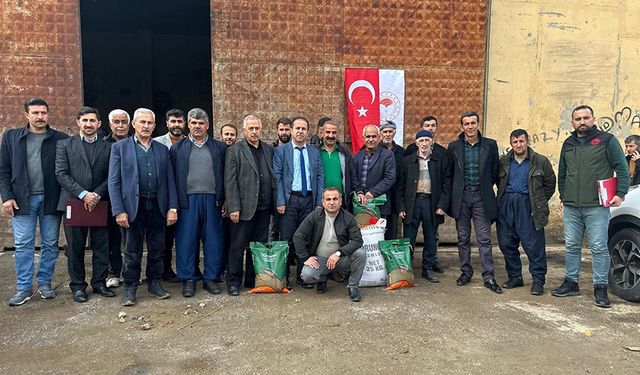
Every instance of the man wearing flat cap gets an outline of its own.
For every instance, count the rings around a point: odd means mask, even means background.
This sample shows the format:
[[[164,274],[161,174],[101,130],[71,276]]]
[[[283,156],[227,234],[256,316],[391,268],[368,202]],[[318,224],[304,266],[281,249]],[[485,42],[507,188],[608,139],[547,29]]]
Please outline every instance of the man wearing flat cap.
[[[433,283],[438,283],[439,280],[435,273],[434,267],[438,265],[436,233],[438,225],[443,223],[445,211],[448,211],[450,198],[449,179],[450,171],[448,157],[446,150],[439,148],[434,148],[433,135],[430,131],[420,130],[415,136],[417,148],[416,152],[405,157],[399,173],[397,202],[400,217],[404,220],[404,236],[410,238],[410,244],[414,247],[419,226],[422,224],[424,240],[424,245],[422,255],[422,277]]]
[[[402,166],[403,159],[405,154],[405,150],[402,146],[395,143],[394,139],[397,127],[393,121],[387,120],[380,126],[381,140],[380,146],[386,148],[393,153],[396,167],[396,173],[398,174]],[[398,177],[386,196],[391,203],[391,215],[389,216],[385,233],[385,239],[393,239],[397,238],[398,215],[399,213],[396,202],[396,193],[398,185]]]

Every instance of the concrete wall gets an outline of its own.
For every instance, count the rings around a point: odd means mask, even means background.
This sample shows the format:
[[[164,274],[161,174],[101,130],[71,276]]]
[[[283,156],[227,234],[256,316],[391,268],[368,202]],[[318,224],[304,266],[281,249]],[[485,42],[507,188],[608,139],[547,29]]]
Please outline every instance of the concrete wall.
[[[621,142],[627,135],[640,132],[640,24],[637,19],[640,14],[640,2],[633,0],[566,1],[540,0],[493,0],[490,5],[486,108],[486,135],[497,139],[502,151],[508,146],[510,130],[521,127],[528,130],[535,150],[548,156],[556,168],[562,142],[573,129],[570,122],[571,109],[580,104],[588,104],[593,107],[600,127],[616,135]],[[551,222],[547,232],[557,239],[561,239],[562,222],[559,210],[552,210]],[[557,193],[552,204],[558,206]]]

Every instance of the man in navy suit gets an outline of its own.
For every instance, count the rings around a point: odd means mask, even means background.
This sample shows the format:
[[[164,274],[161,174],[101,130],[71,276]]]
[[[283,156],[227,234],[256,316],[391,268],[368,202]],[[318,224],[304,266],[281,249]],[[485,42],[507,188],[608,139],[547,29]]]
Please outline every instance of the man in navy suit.
[[[320,207],[322,203],[322,194],[324,187],[324,177],[321,158],[319,151],[316,147],[309,147],[307,141],[309,122],[305,117],[297,117],[292,120],[292,136],[291,141],[275,149],[273,163],[277,191],[276,202],[276,208],[279,215],[280,240],[289,241],[290,256],[294,256],[293,235],[300,224],[309,213],[313,211],[314,207]],[[301,260],[296,258],[297,268],[296,279],[297,283],[305,288],[313,288],[310,284],[304,283],[300,277],[302,266]]]
[[[368,201],[383,194],[387,194],[393,187],[396,179],[396,164],[393,152],[383,146],[379,146],[381,136],[378,126],[374,125],[368,125],[363,128],[363,136],[365,143],[362,149],[354,156],[353,160],[355,167],[355,172],[351,174],[353,190],[356,192],[358,201],[362,204],[366,205]],[[380,216],[386,218],[391,214],[391,204],[389,196],[387,195],[387,200],[380,208]]]
[[[123,306],[135,306],[137,283],[140,278],[143,243],[145,237],[147,242],[147,263],[146,272],[149,292],[160,299],[170,298],[170,294],[162,287],[160,280],[164,268],[163,264],[165,233],[166,225],[172,225],[176,222],[178,205],[175,187],[175,180],[173,167],[169,160],[169,149],[151,138],[155,125],[155,115],[150,109],[140,108],[135,111],[132,123],[135,131],[134,136],[113,144],[110,158],[108,187],[112,210],[118,224],[124,228],[125,242],[123,275],[124,281],[124,290],[122,301]]]
[[[176,225],[176,262],[177,276],[183,283],[182,293],[184,297],[192,297],[195,293],[197,276],[196,272],[195,261],[199,254],[200,241],[202,241],[204,258],[203,288],[212,294],[219,294],[221,290],[217,282],[221,277],[223,250],[222,208],[225,200],[224,187],[224,162],[226,147],[223,143],[208,137],[209,118],[206,112],[198,107],[188,111],[187,120],[190,133],[186,138],[174,144],[170,149],[171,161],[176,174],[177,195],[180,208],[180,219]]]

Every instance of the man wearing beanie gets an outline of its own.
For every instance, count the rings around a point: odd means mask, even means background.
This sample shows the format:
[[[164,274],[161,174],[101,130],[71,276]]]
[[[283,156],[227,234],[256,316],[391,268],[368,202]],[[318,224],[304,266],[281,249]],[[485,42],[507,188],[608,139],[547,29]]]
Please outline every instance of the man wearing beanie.
[[[422,256],[422,277],[433,283],[438,283],[439,280],[435,273],[434,266],[438,266],[436,234],[438,225],[444,222],[444,215],[449,207],[449,177],[450,173],[449,162],[446,150],[433,147],[433,134],[426,130],[420,130],[416,135],[417,152],[405,157],[399,174],[397,204],[400,216],[404,221],[404,236],[409,238],[412,246],[415,247],[415,242],[418,229],[422,222],[424,244]]]

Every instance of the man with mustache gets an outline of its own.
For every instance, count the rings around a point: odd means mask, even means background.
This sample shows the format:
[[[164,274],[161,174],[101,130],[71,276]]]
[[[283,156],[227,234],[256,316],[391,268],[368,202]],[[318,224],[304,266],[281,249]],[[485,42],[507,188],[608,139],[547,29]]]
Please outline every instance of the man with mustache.
[[[176,188],[180,211],[180,219],[176,225],[176,266],[178,279],[183,282],[182,293],[184,297],[191,297],[195,294],[197,277],[194,263],[199,256],[200,243],[202,242],[204,259],[203,288],[212,294],[219,294],[221,290],[217,282],[221,278],[223,251],[223,239],[222,212],[225,199],[224,190],[224,160],[226,147],[222,142],[208,138],[209,118],[206,112],[198,107],[188,111],[189,136],[170,147],[171,161],[176,174]]]
[[[279,118],[276,123],[276,131],[277,139],[272,145],[274,148],[285,144],[289,142],[291,138],[291,119],[287,118]]]
[[[384,122],[380,127],[381,139],[380,146],[388,149],[393,153],[395,163],[397,176],[402,168],[402,164],[405,153],[405,150],[402,146],[395,143],[394,138],[396,134],[396,124],[392,121],[389,120]],[[398,215],[399,213],[396,202],[396,192],[398,185],[398,177],[390,190],[389,188],[388,198],[391,203],[391,213],[389,216],[384,238],[388,240],[397,238]]]
[[[482,275],[485,287],[498,294],[503,292],[495,280],[494,271],[494,264],[492,255],[491,228],[493,222],[497,219],[498,213],[497,203],[493,187],[498,181],[499,163],[498,150],[496,140],[481,136],[479,115],[475,112],[464,112],[460,119],[462,131],[457,140],[450,143],[448,148],[449,162],[451,166],[451,216],[456,219],[456,226],[461,273],[460,277],[456,281],[457,286],[464,286],[471,282],[473,271],[471,264],[471,223],[473,219],[483,271]]]
[[[223,125],[220,129],[220,131],[221,141],[228,147],[236,143],[237,139],[237,130],[236,126],[230,123],[228,123]]]
[[[391,203],[388,198],[389,191],[394,185],[396,178],[396,166],[393,153],[384,147],[379,147],[380,137],[380,131],[377,125],[366,125],[363,129],[363,136],[365,143],[361,150],[354,157],[354,172],[352,175],[352,186],[357,195],[357,199],[361,204],[366,205],[370,199],[377,197],[383,194],[387,194],[387,201],[380,208],[380,216],[388,220],[391,210]]]
[[[9,299],[9,306],[21,305],[31,298],[34,268],[36,224],[40,225],[41,248],[37,278],[39,295],[44,299],[54,298],[55,294],[51,284],[59,251],[58,246],[59,229],[61,216],[57,208],[60,191],[60,187],[55,175],[55,165],[56,145],[59,140],[69,138],[66,134],[52,129],[48,123],[49,106],[42,98],[31,98],[24,103],[25,116],[28,122],[26,127],[5,130],[0,147],[0,195],[2,199],[4,213],[12,218],[12,226],[15,244],[15,258],[17,282],[15,295]]]
[[[72,137],[58,142],[56,157],[56,173],[57,179],[62,189],[57,209],[63,212],[67,209],[67,200],[78,199],[84,201],[84,209],[90,212],[94,210],[100,201],[106,201],[108,193],[107,181],[111,143],[98,137],[97,132],[101,124],[97,110],[90,107],[83,107],[78,111],[76,122],[79,127],[79,133]],[[108,272],[108,227],[65,226],[65,233],[69,249],[68,258],[68,269],[73,301],[78,302],[85,302],[89,300],[86,291],[87,284],[85,280],[85,245],[89,234],[92,254],[92,271],[91,284],[93,293],[108,297],[114,297],[115,293],[105,285]]]
[[[575,296],[580,294],[579,281],[579,272],[581,264],[581,255],[584,233],[586,228],[592,257],[592,277],[596,307],[609,308],[611,304],[608,298],[608,276],[610,261],[608,246],[608,226],[610,218],[610,208],[599,205],[597,181],[613,177],[614,171],[617,178],[617,190],[615,195],[608,203],[615,208],[622,203],[629,187],[629,170],[621,147],[613,135],[599,130],[595,124],[596,120],[592,108],[586,105],[581,105],[572,110],[571,123],[575,131],[564,141],[561,151],[558,168],[558,188],[563,209],[564,235],[566,249],[565,254],[565,277],[561,286],[550,293],[557,297]]]
[[[105,285],[110,288],[119,287],[122,268],[122,229],[115,221],[115,217],[108,215],[107,226],[108,230],[109,258],[109,274]],[[114,109],[108,114],[109,124],[111,131],[103,140],[112,143],[122,140],[130,136],[129,130],[130,128],[130,117],[128,113],[121,109]]]
[[[170,150],[172,145],[186,138],[184,133],[185,123],[185,115],[183,111],[179,109],[171,109],[165,114],[166,125],[168,130],[166,134],[154,138],[154,140],[160,142]],[[162,280],[171,283],[176,283],[179,281],[175,273],[172,268],[173,249],[174,245],[176,225],[166,226],[165,235],[165,249],[163,261],[164,271],[163,269]],[[201,279],[201,273],[199,267],[199,258],[196,258],[196,271]]]
[[[546,157],[535,152],[529,145],[529,134],[523,129],[517,129],[511,132],[510,139],[511,150],[500,158],[500,170],[497,197],[499,205],[497,227],[497,235],[500,248],[505,258],[505,266],[509,280],[501,285],[505,290],[524,286],[519,248],[521,242],[529,261],[529,270],[533,280],[531,288],[531,295],[543,295],[547,269],[546,248],[544,228],[548,222],[549,209],[548,202],[555,192],[556,177],[550,162]]]
[[[160,281],[163,270],[162,258],[164,254],[165,226],[176,224],[178,204],[175,187],[175,180],[173,166],[169,159],[169,149],[151,138],[155,125],[155,115],[150,109],[140,108],[135,111],[132,122],[135,130],[134,136],[113,144],[110,161],[108,189],[113,211],[117,224],[124,228],[125,244],[123,273],[124,281],[124,291],[121,305],[130,306],[136,305],[136,293],[141,271],[143,241],[147,241],[147,260],[146,273],[149,293],[160,299],[170,298],[170,294],[163,288]]]
[[[348,149],[341,144],[338,139],[339,125],[334,120],[329,120],[323,124],[322,144],[319,147],[324,173],[324,184],[325,188],[334,187],[338,189],[343,200],[342,207],[349,209],[351,206],[351,176],[353,168],[353,162],[351,154]]]

